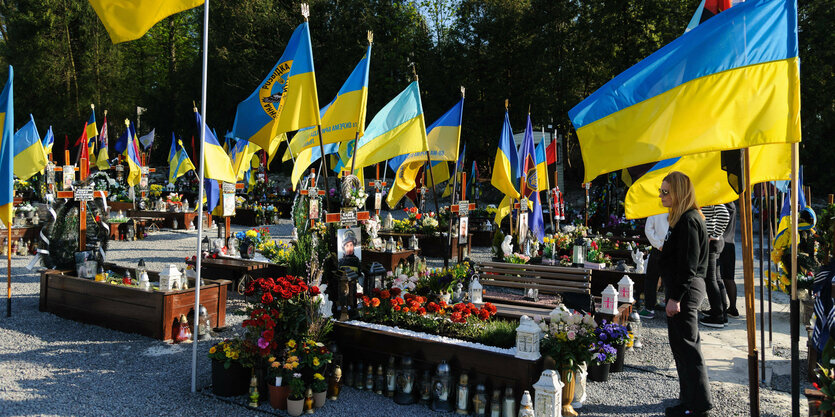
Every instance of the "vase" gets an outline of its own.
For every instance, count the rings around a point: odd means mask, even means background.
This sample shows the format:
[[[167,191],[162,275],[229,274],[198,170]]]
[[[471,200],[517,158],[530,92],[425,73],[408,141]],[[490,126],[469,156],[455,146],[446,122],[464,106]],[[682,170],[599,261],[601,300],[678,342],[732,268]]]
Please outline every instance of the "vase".
[[[617,354],[615,362],[610,366],[610,372],[622,372],[625,358],[625,344],[621,344],[614,346],[616,350]]]
[[[247,393],[251,374],[251,369],[243,367],[239,362],[232,362],[228,368],[225,368],[223,361],[212,360],[212,390],[215,395],[226,397],[243,395]]]
[[[317,409],[323,407],[325,403],[327,395],[327,391],[324,391],[320,392],[313,392],[314,408],[316,408]]]
[[[574,372],[575,380],[575,389],[574,398],[571,404],[574,409],[578,409],[582,408],[583,404],[586,400],[586,382],[588,373],[587,370],[587,365],[584,361],[580,366],[578,370]]]
[[[297,417],[301,415],[303,411],[304,405],[304,399],[292,400],[294,399],[287,399],[287,413],[291,416]]]
[[[289,386],[280,386],[268,385],[269,395],[269,400],[270,404],[274,409],[285,410],[287,409],[287,400],[289,393]]]
[[[611,363],[598,364],[594,364],[594,363],[589,366],[588,371],[588,377],[591,381],[600,382],[604,382],[608,381]]]
[[[574,372],[570,369],[560,370],[561,380],[563,384],[561,400],[562,404],[562,416],[575,417],[579,415],[574,409],[572,405],[575,389],[575,381]]]

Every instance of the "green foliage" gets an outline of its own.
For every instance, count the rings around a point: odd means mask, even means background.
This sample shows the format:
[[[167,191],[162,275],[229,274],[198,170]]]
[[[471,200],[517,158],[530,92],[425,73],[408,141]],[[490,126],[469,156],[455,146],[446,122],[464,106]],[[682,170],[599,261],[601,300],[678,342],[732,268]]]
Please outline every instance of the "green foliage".
[[[479,343],[489,346],[493,346],[505,348],[510,348],[515,346],[516,340],[516,331],[517,323],[508,321],[498,320],[494,320],[485,324],[480,334],[477,339]]]
[[[818,262],[825,263],[831,258],[833,249],[833,228],[835,228],[835,204],[830,204],[823,209],[817,216],[817,221],[816,228],[817,234],[815,238],[819,245],[817,253]]]
[[[45,227],[44,234],[49,238],[49,246],[39,239],[39,248],[48,250],[49,254],[42,257],[42,262],[45,267],[62,270],[75,270],[75,261],[74,254],[79,248],[79,203],[72,201],[65,202],[62,200],[57,203],[56,218],[54,222],[48,223]],[[88,243],[97,240],[106,252],[109,238],[109,230],[96,221],[95,217],[105,215],[100,203],[87,202],[86,237]]]
[[[504,254],[502,250],[501,245],[503,242],[505,237],[504,233],[499,229],[501,228],[497,228],[493,235],[492,245],[493,257],[503,258]]]

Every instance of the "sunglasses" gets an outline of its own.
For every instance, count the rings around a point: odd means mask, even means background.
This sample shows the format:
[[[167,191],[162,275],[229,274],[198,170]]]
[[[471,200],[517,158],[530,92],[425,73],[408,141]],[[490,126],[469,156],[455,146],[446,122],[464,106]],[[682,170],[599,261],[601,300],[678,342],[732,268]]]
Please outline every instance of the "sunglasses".
[[[666,196],[670,194],[669,190],[664,190],[666,189],[659,188],[658,190],[661,195]]]

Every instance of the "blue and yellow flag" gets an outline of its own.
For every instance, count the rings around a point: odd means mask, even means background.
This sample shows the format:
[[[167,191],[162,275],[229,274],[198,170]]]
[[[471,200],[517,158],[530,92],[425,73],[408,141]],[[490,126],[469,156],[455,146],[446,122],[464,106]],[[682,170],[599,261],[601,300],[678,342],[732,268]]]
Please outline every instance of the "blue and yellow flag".
[[[167,160],[170,164],[173,159],[177,156],[178,149],[177,145],[177,141],[175,137],[174,132],[172,132],[172,137],[171,144],[169,150],[168,157],[167,155]]]
[[[195,170],[195,168],[183,146],[182,142],[178,140],[178,146],[173,157],[169,162],[169,177],[168,182],[172,184],[180,177],[190,171]]]
[[[780,216],[774,241],[774,248],[785,248],[791,246],[791,233],[789,232],[791,227],[791,189],[786,193]],[[814,211],[807,203],[803,189],[802,167],[798,179],[798,231],[808,230],[813,229],[816,223],[816,216]]]
[[[752,0],[735,6],[704,22],[616,77],[568,112],[578,135],[585,167],[585,183],[604,173],[688,154],[741,148],[772,143],[793,143],[801,140],[799,110],[800,106],[796,0]]]
[[[201,0],[134,0],[130,1],[118,0],[89,0],[92,6],[107,30],[114,44],[137,39],[143,36],[156,23],[169,16],[198,6],[205,2]]]
[[[52,126],[50,126],[42,141],[45,153],[49,154],[50,153],[51,153],[53,148],[54,142],[54,134],[52,128]]]
[[[454,168],[452,172],[457,172],[460,179],[460,173],[464,171],[464,163],[466,151],[466,143],[463,148],[459,152],[458,159]],[[449,197],[453,191],[454,181],[450,181],[447,185],[442,195],[442,199],[443,198]]]
[[[544,223],[540,199],[538,173],[530,114],[528,114],[527,123],[523,142],[520,149],[519,158],[519,162],[522,175],[521,190],[521,195],[527,198],[532,204],[532,210],[528,216],[528,221],[529,229],[542,243],[544,236]]]
[[[500,226],[502,221],[511,211],[511,200],[519,200],[519,194],[517,188],[519,173],[519,161],[507,110],[506,111],[492,173],[491,184],[505,195],[500,203],[494,218],[495,223]]]
[[[236,184],[237,179],[228,156],[224,151],[214,134],[212,133],[207,123],[204,135],[204,139],[201,147],[204,154],[204,178]],[[195,107],[194,112],[199,130],[201,126],[201,118]]]
[[[127,121],[127,130],[125,134],[127,144],[125,151],[126,160],[129,167],[129,173],[127,179],[128,186],[135,186],[139,184],[141,179],[141,163],[138,145],[136,139],[136,135],[134,129],[133,124]]]
[[[319,124],[320,119],[308,23],[304,22],[295,29],[280,59],[255,91],[245,100],[238,105],[232,132],[234,137],[248,140],[264,149],[270,149],[271,142],[276,139],[279,133],[297,130],[301,128]]]
[[[30,113],[30,121],[14,134],[14,173],[20,180],[27,180],[33,175],[43,170],[47,162],[47,156],[44,149],[32,115]]]
[[[244,139],[240,139],[232,147],[229,157],[231,160],[232,168],[236,175],[237,180],[239,181],[244,179],[244,175],[251,167],[251,161],[256,152],[262,148]]]
[[[426,134],[432,166],[432,173],[435,185],[440,183],[450,178],[448,161],[456,161],[458,156],[463,110],[463,98],[429,127]],[[418,173],[427,161],[426,151],[397,156],[389,160],[389,165],[395,173],[395,180],[388,194],[386,201],[389,207],[394,207],[402,198],[405,194],[415,188],[416,184],[415,179]]]
[[[0,96],[0,218],[5,224],[7,228],[11,228],[14,209],[13,197],[14,177],[13,173],[14,165],[14,141],[13,137],[14,119],[13,90],[13,67],[9,65],[9,71],[8,80]]]
[[[99,134],[96,121],[94,107],[91,105],[93,109],[87,123],[86,128],[88,139],[92,141],[95,144],[94,140]]]
[[[99,170],[106,170],[110,168],[109,159],[108,139],[108,135],[106,111],[102,127],[99,136],[99,151],[97,160],[96,165]]]
[[[536,166],[538,182],[538,190],[543,191],[549,189],[548,180],[547,161],[545,151],[545,136],[543,135],[541,140],[536,147],[535,152]]]
[[[133,140],[133,136],[129,120],[125,120],[126,129],[124,133],[120,135],[115,144],[114,148],[117,154],[127,155],[126,152],[128,144]]]
[[[364,135],[358,142],[355,159],[355,168],[360,168],[388,160],[397,156],[417,152],[424,152],[428,150],[428,142],[418,82],[414,81],[403,91],[379,111],[368,125]]]
[[[321,151],[319,146],[314,147],[303,150],[298,156],[291,175],[291,181],[293,186],[293,190],[296,190],[299,181],[306,173],[308,167],[321,158]],[[325,155],[336,154],[339,150],[339,143],[331,143],[333,144],[324,145]]]
[[[349,141],[364,135],[366,114],[366,106],[368,91],[368,81],[370,62],[371,45],[369,45],[366,53],[346,80],[333,100],[321,110],[322,139],[324,144]],[[296,156],[301,150],[319,145],[318,129],[314,128],[301,129],[293,138],[290,143],[290,150]]]

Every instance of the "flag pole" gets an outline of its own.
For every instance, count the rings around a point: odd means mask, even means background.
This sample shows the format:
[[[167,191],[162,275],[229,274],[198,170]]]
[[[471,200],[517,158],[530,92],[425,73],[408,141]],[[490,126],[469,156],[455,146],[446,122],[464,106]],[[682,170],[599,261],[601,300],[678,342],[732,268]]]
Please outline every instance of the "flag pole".
[[[511,197],[509,200],[509,235],[513,236],[515,233],[515,229],[513,226],[514,204],[515,199]],[[509,105],[509,99],[505,99],[505,106],[506,114],[508,113]],[[515,148],[516,145],[511,136],[511,140],[513,141],[512,146]],[[501,224],[497,224],[497,228],[501,229]],[[515,173],[511,174],[515,176]],[[501,142],[500,145],[501,147]]]
[[[321,115],[317,115],[317,127],[321,159],[323,162],[325,169],[319,171],[324,173],[324,181],[325,185],[324,189],[328,189],[329,185],[329,177],[328,172],[330,169],[329,163],[327,160],[323,144],[323,141],[321,125]],[[305,3],[301,3],[301,13],[304,17],[304,21],[308,23],[309,13],[309,4]],[[327,209],[330,213],[331,207],[330,198],[326,198]]]
[[[196,259],[195,263],[196,277],[194,288],[195,294],[194,315],[192,337],[193,341],[191,387],[191,393],[196,392],[198,344],[198,325],[200,317],[201,263],[202,259],[201,244],[203,232],[203,206],[205,171],[205,135],[206,129],[207,73],[209,9],[209,0],[205,0],[203,26],[203,47],[201,93],[201,120],[200,143],[201,143],[198,174],[199,178],[198,191],[198,232],[196,246]]]
[[[551,188],[548,183],[548,176],[547,172],[548,170],[547,155],[547,150],[544,154],[545,160],[545,168],[546,196],[551,197]],[[555,230],[554,219],[554,211],[552,205],[552,198],[549,198],[548,201],[550,216],[551,225],[552,229],[552,233],[556,234],[558,232]],[[545,128],[543,124],[542,129],[542,141],[545,142]],[[543,149],[547,149],[543,142]]]
[[[7,312],[6,316],[11,318],[11,269],[12,235],[12,225],[7,223],[7,230],[8,234],[7,239]],[[14,205],[12,202],[12,208]]]
[[[759,231],[758,235],[759,251],[759,285],[760,289],[759,293],[760,315],[760,345],[761,353],[760,374],[761,382],[765,383],[766,374],[765,339],[765,307],[764,294],[765,290],[764,285],[764,242],[763,238],[764,228],[763,222],[765,218],[764,213],[765,202],[764,195],[766,182],[758,185],[758,195],[760,203],[759,212]]]
[[[769,211],[769,230],[767,242],[767,260],[768,272],[766,279],[769,284],[767,287],[768,311],[768,322],[769,342],[768,346],[773,349],[772,304],[772,289],[770,284],[772,269],[771,253],[772,249],[772,243],[774,236],[774,223],[777,207],[777,191],[775,187],[773,191],[774,199],[771,198],[772,188],[771,181],[766,188]]]
[[[436,188],[429,149],[428,148],[428,144],[425,134],[424,138],[426,149],[427,164],[432,190],[435,207],[435,211],[439,213],[440,207],[438,203],[437,193]],[[447,241],[442,239],[444,246],[444,261],[445,267],[448,263],[450,254],[450,247],[447,243]],[[419,78],[416,69],[415,63],[413,61],[411,64],[415,82],[418,82]],[[424,118],[422,114],[420,118]],[[450,217],[450,223],[451,221],[451,215]]]
[[[759,399],[758,354],[756,344],[756,319],[754,289],[753,264],[752,208],[749,156],[749,148],[744,148],[741,153],[742,171],[744,184],[740,199],[740,217],[742,229],[742,246],[744,281],[744,290],[748,352],[749,401],[750,415],[756,417],[760,415]]]
[[[459,128],[456,148],[458,152],[457,152],[453,177],[453,186],[450,198],[450,207],[455,204],[458,182],[459,164],[459,160],[461,160],[460,149],[460,119],[459,121]],[[448,228],[448,247],[451,247],[452,243],[452,212],[450,209],[450,214]],[[462,85],[460,89],[462,100],[465,98],[465,89]],[[445,267],[448,267],[448,260],[445,256],[444,260],[445,262]],[[460,115],[463,116],[463,110]],[[431,162],[430,164],[430,172],[431,170]],[[437,209],[437,202],[436,204],[436,211]],[[459,210],[460,212],[460,205]]]
[[[791,150],[791,187],[790,191],[791,207],[791,282],[790,320],[791,348],[791,399],[792,417],[800,417],[800,406],[799,401],[800,391],[799,348],[798,344],[799,338],[799,301],[797,297],[797,281],[798,223],[798,194],[799,190],[798,143],[793,143]]]
[[[353,150],[352,155],[351,165],[351,169],[350,173],[353,175],[355,167],[356,154],[358,145],[359,135],[359,131],[360,123],[364,124],[364,120],[358,120],[364,116],[363,111],[358,114],[357,130],[356,131]],[[367,31],[367,36],[369,47],[370,48],[373,43],[373,31]],[[365,58],[370,60],[370,55]]]

